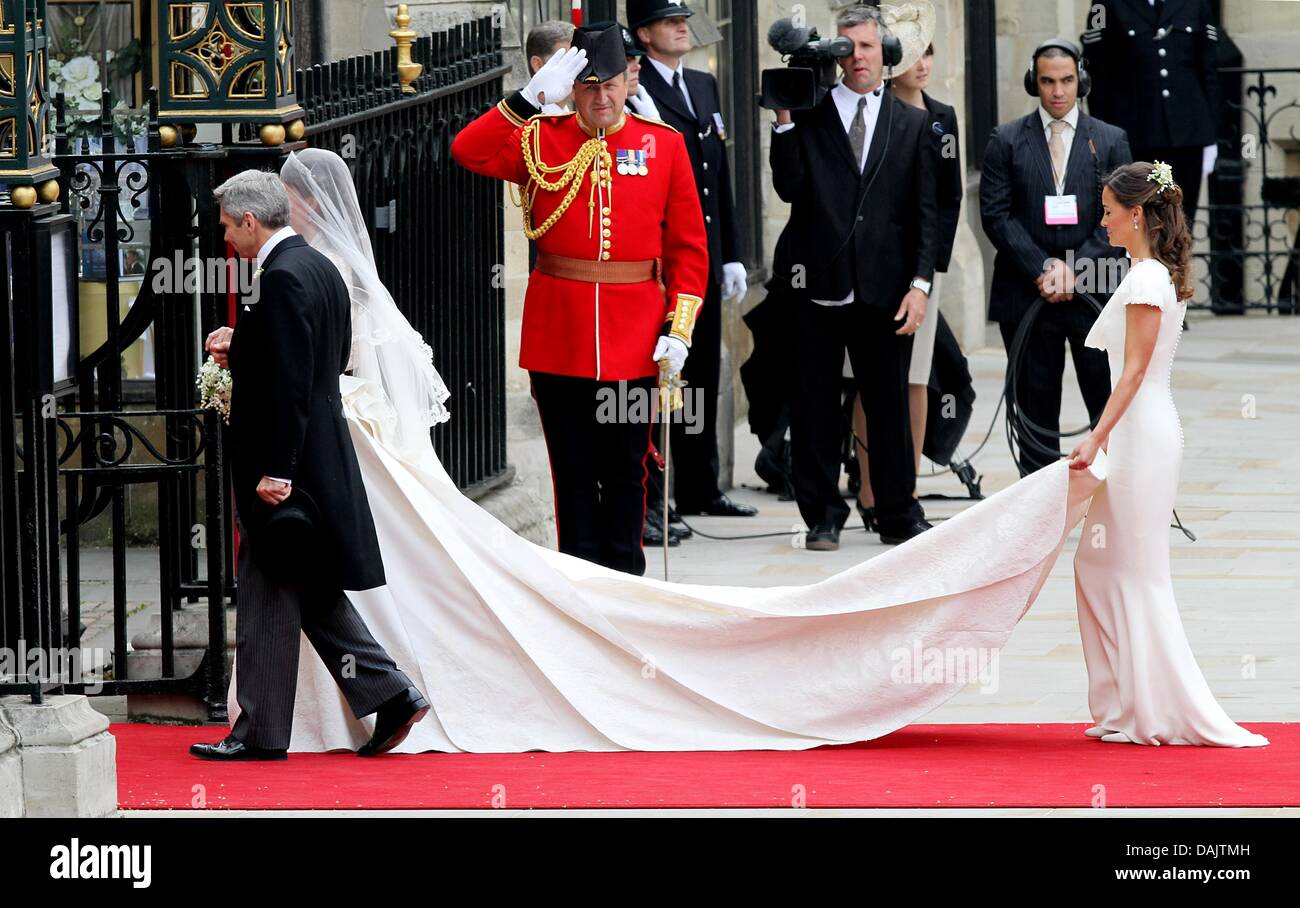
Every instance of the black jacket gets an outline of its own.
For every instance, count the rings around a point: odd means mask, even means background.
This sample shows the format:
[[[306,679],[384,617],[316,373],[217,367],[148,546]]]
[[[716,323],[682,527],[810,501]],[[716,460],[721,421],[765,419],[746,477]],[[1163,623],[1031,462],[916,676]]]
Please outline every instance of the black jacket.
[[[229,437],[235,501],[243,529],[254,541],[269,508],[255,493],[262,476],[291,480],[294,490],[305,490],[318,505],[326,549],[319,554],[320,579],[348,590],[362,590],[384,585],[385,577],[372,517],[340,399],[339,376],[346,368],[351,346],[351,305],[346,287],[335,266],[298,236],[290,236],[274,247],[266,259],[259,280],[257,301],[240,311],[229,351],[232,391]]]
[[[1089,112],[1125,130],[1132,145],[1139,148],[1201,147],[1214,143],[1221,102],[1217,71],[1218,32],[1211,19],[1210,0],[1165,0],[1161,14],[1146,0],[1098,0],[1089,13],[1089,25],[1098,25],[1081,35],[1082,47],[1094,85],[1086,100]]]
[[[1029,115],[994,128],[988,144],[980,180],[980,209],[983,228],[996,249],[988,319],[996,321],[1018,321],[1039,293],[1035,283],[1049,257],[1068,260],[1067,252],[1072,250],[1077,275],[1086,260],[1104,266],[1105,260],[1123,257],[1122,251],[1109,245],[1101,220],[1100,181],[1109,171],[1132,160],[1128,140],[1122,130],[1080,112],[1067,161],[1064,193],[1077,196],[1079,217],[1076,225],[1046,225],[1044,215],[1044,198],[1055,193],[1050,156],[1037,106]],[[1105,295],[1088,291],[1103,302]]]
[[[714,114],[721,112],[717,83],[710,72],[681,68],[695,113],[691,114],[681,93],[672,89],[647,57],[642,56],[639,80],[654,101],[662,120],[683,134],[692,165],[708,238],[711,283],[720,284],[723,279],[723,263],[742,261],[726,145],[718,130]]]
[[[774,187],[779,197],[791,205],[790,217],[778,240],[773,261],[773,283],[782,282],[807,299],[840,300],[852,290],[857,302],[897,310],[914,276],[932,280],[939,244],[940,224],[935,198],[937,155],[928,113],[901,101],[886,90],[862,173],[858,172],[849,139],[830,93],[813,109],[792,112],[794,128],[771,135],[770,158]],[[859,210],[859,199],[876,167],[881,169]]]
[[[939,241],[935,263],[935,272],[946,272],[949,266],[959,220],[965,180],[960,154],[958,122],[954,108],[922,92],[923,100],[931,117],[930,129],[937,148],[936,202],[940,224]]]

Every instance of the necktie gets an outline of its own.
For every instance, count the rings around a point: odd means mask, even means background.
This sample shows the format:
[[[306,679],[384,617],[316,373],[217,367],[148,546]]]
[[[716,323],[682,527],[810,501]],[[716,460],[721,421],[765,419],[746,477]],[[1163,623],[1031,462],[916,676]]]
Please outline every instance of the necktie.
[[[864,110],[867,100],[865,95],[859,98],[855,115],[851,123],[848,135],[855,159],[858,163],[858,168],[860,172],[863,164],[862,156],[866,136]]]
[[[684,97],[687,109],[694,115],[694,110],[689,95],[686,91],[680,76],[680,72],[673,72],[672,88]]]
[[[1066,121],[1059,119],[1053,119],[1048,123],[1051,130],[1051,137],[1048,144],[1053,170],[1053,176],[1056,182],[1056,187],[1059,192],[1064,183],[1066,165],[1067,161],[1065,147],[1063,139],[1063,131],[1069,125]]]

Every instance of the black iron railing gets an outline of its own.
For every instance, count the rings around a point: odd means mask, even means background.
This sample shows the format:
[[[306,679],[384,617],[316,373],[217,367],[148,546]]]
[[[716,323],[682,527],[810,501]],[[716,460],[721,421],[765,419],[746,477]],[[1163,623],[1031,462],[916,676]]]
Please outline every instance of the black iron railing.
[[[70,140],[60,100],[56,127],[60,197],[24,211],[0,202],[0,304],[8,331],[0,340],[0,648],[0,694],[23,693],[38,699],[48,692],[188,693],[205,702],[210,719],[224,719],[227,687],[226,604],[233,597],[232,524],[219,417],[197,408],[195,380],[203,334],[229,320],[237,298],[218,286],[189,287],[176,273],[158,290],[153,279],[161,263],[224,261],[229,256],[211,190],[233,173],[249,167],[276,169],[286,149],[234,143],[229,124],[218,145],[160,130],[152,92],[146,134],[138,144],[120,145],[108,92],[104,94],[96,140]],[[505,356],[501,186],[455,166],[448,149],[457,130],[501,97],[501,35],[486,18],[416,40],[412,55],[424,70],[405,92],[397,79],[394,53],[384,53],[297,71],[299,91],[308,122],[306,142],[339,152],[351,165],[382,277],[408,318],[434,348],[438,367],[452,391],[452,420],[434,430],[434,442],[452,478],[471,495],[505,479]],[[128,659],[128,490],[156,491],[161,671],[130,678]],[[112,631],[101,679],[29,671],[13,654],[77,652],[81,646],[82,528],[97,517],[108,526]],[[124,394],[123,354],[147,334],[153,354],[153,402],[142,410]],[[174,633],[182,611],[206,601],[206,648],[197,667],[183,668]],[[75,328],[83,314],[103,321],[104,338],[83,356]],[[135,296],[123,314],[124,292]]]
[[[1199,307],[1222,313],[1239,313],[1252,308],[1291,314],[1300,314],[1300,189],[1300,177],[1286,174],[1285,154],[1300,147],[1300,68],[1271,68],[1219,67],[1219,74],[1225,102],[1220,126],[1219,157],[1209,181],[1209,204],[1201,207],[1193,230],[1200,252],[1196,253],[1198,280],[1209,292],[1197,294],[1208,301]]]

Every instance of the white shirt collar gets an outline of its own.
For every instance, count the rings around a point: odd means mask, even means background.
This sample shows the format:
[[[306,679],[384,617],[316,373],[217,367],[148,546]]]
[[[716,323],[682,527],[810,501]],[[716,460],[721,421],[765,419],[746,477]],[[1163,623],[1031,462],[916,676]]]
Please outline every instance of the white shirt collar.
[[[852,117],[856,113],[856,109],[859,99],[865,97],[867,101],[864,111],[869,117],[880,107],[883,96],[884,86],[883,82],[873,91],[861,94],[849,87],[841,80],[836,83],[831,92],[834,101],[842,116]]]
[[[270,236],[258,251],[256,258],[256,267],[260,269],[272,250],[282,241],[297,234],[291,226],[286,225]]]
[[[684,74],[681,59],[677,60],[677,67],[672,67],[652,56],[647,55],[646,58],[658,72],[667,84],[672,85],[672,81],[674,74],[682,72],[682,77],[681,81],[684,82]]]
[[[1076,103],[1063,119],[1067,122],[1071,130],[1077,129],[1077,124],[1079,116],[1079,105]],[[1049,128],[1050,123],[1054,118],[1040,102],[1038,109],[1042,125],[1045,130]]]

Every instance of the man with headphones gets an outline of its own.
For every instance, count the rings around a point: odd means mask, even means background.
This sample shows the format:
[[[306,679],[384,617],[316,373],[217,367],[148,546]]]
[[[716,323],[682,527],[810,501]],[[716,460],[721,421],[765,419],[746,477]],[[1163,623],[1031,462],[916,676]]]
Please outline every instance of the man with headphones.
[[[1076,46],[1063,39],[1050,39],[1036,47],[1024,77],[1025,91],[1039,102],[1032,114],[996,127],[988,142],[980,183],[981,218],[985,230],[996,250],[988,319],[998,322],[1015,379],[1016,399],[1007,403],[1023,416],[1019,464],[1022,476],[1060,459],[1059,426],[1066,344],[1070,347],[1077,378],[1092,424],[1100,417],[1110,393],[1109,367],[1104,352],[1084,347],[1084,341],[1099,311],[1075,291],[1086,292],[1102,304],[1122,276],[1116,254],[1101,226],[1101,177],[1132,159],[1125,131],[1083,113],[1078,103],[1091,88],[1085,62]],[[1015,341],[1035,302],[1043,301],[1025,329],[1018,349]]]
[[[839,492],[840,450],[845,428],[841,405],[841,379],[846,347],[870,431],[869,468],[881,541],[898,544],[930,528],[915,494],[915,464],[908,403],[908,375],[913,336],[924,318],[939,242],[939,218],[935,193],[938,159],[926,112],[897,99],[883,87],[884,69],[900,62],[903,50],[874,6],[854,6],[838,13],[837,32],[853,42],[853,52],[839,61],[843,77],[812,110],[777,111],[770,152],[774,189],[791,207],[790,218],[777,243],[769,289],[783,301],[788,317],[794,372],[790,403],[793,482],[800,513],[810,530],[805,543],[810,550],[834,550],[850,511]]]

